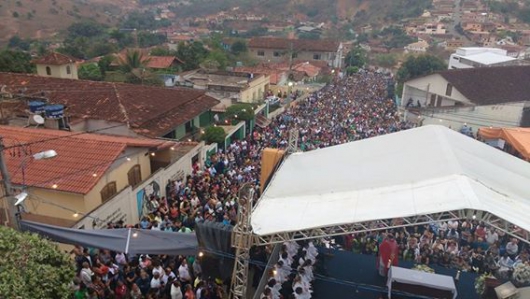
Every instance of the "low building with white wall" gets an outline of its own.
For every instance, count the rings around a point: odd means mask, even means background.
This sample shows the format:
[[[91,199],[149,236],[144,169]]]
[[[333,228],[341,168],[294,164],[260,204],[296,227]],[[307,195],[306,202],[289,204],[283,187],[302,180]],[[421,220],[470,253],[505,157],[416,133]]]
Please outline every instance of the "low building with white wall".
[[[433,74],[410,80],[404,83],[401,106],[405,111],[404,116],[406,120],[418,123],[422,125],[431,124],[443,124],[454,129],[459,129],[465,125],[475,127],[530,127],[530,66],[509,66],[507,67],[499,67],[472,69],[450,70]]]
[[[462,47],[457,49],[455,53],[451,54],[448,65],[448,69],[456,69],[475,68],[482,67],[505,66],[514,65],[518,63],[517,59],[508,55],[507,51],[502,49],[496,48],[468,47]]]

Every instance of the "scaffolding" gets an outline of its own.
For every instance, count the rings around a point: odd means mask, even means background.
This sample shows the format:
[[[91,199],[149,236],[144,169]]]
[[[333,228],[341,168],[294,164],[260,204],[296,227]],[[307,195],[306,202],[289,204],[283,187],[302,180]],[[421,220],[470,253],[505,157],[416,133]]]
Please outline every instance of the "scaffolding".
[[[247,201],[244,201],[245,205],[241,207],[238,218],[243,225],[238,224],[234,229],[235,232],[233,240],[233,246],[236,247],[236,262],[232,282],[232,298],[242,299],[247,298],[246,290],[248,274],[249,251],[252,246],[261,246],[282,243],[288,241],[297,241],[330,237],[350,234],[394,229],[422,225],[427,225],[454,220],[476,220],[481,222],[525,243],[530,244],[530,239],[529,234],[526,230],[522,229],[506,220],[496,216],[488,212],[478,210],[466,209],[405,217],[394,219],[382,219],[373,221],[339,225],[335,225],[290,232],[284,232],[259,236],[251,233],[250,214],[252,207]]]

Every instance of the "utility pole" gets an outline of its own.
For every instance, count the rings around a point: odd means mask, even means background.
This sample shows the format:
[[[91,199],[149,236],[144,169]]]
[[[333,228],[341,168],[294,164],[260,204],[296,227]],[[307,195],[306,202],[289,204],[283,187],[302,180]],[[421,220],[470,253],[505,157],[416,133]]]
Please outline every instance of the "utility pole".
[[[7,207],[9,211],[9,222],[15,229],[19,230],[18,212],[13,196],[13,191],[11,183],[11,178],[6,165],[5,160],[4,153],[5,147],[2,136],[0,138],[0,173],[2,174],[3,180],[4,194],[4,198],[7,204]]]

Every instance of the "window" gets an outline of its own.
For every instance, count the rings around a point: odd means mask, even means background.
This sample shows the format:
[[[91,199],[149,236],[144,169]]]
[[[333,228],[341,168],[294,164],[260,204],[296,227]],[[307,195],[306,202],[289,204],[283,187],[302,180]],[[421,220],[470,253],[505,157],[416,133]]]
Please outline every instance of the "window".
[[[100,191],[102,203],[106,202],[107,201],[113,196],[117,193],[116,184],[116,182],[110,182]]]
[[[265,56],[265,52],[263,51],[257,51],[257,56]]]
[[[274,57],[279,57],[281,55],[280,52],[276,51],[273,52]]]
[[[49,76],[51,76],[52,72],[51,74],[51,68],[48,66],[46,66],[46,74]]]
[[[450,96],[451,96],[452,92],[452,85],[449,83],[448,82],[446,89],[445,95]]]
[[[71,73],[71,67],[70,66],[66,66],[66,72],[69,76]]]
[[[135,165],[128,171],[128,181],[129,185],[133,187],[137,185],[142,182],[141,173],[141,168],[139,164]]]
[[[320,60],[321,59],[321,55],[319,54],[314,54],[313,57],[314,60]]]

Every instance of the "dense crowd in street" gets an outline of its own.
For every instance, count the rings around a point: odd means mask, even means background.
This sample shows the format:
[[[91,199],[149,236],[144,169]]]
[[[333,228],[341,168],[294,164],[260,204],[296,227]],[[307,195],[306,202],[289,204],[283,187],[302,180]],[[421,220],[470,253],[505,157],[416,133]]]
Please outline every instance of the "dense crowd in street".
[[[299,131],[299,145],[301,150],[307,151],[406,129],[412,126],[400,121],[394,102],[386,98],[386,80],[384,75],[363,71],[354,76],[338,79],[289,108],[265,128],[256,128],[252,135],[243,140],[235,141],[224,150],[220,150],[203,165],[194,164],[192,173],[185,178],[174,182],[167,197],[150,197],[147,210],[140,223],[133,225],[140,229],[149,229],[187,233],[193,231],[198,221],[215,221],[234,226],[237,220],[237,195],[242,184],[251,183],[258,191],[259,183],[261,151],[266,147],[286,148],[291,128]],[[223,298],[225,290],[222,282],[209,279],[201,270],[199,258],[192,257],[148,256],[127,257],[122,253],[77,247],[75,251],[78,273],[76,298],[143,298],[200,299]],[[285,243],[279,261],[262,298],[282,298],[310,298],[313,267],[318,253],[312,243]],[[124,223],[109,223],[109,228],[126,227]],[[292,286],[285,291],[286,282]]]

